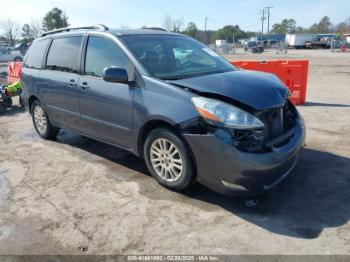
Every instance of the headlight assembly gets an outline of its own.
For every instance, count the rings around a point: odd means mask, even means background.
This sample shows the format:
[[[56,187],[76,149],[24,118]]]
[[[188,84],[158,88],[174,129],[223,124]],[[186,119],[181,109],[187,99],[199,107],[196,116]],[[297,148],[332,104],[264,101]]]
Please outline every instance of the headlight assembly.
[[[203,97],[193,97],[192,101],[196,108],[199,114],[208,122],[212,124],[221,124],[230,128],[239,129],[255,129],[264,127],[264,125],[259,119],[247,112],[239,108],[224,102],[214,99]]]

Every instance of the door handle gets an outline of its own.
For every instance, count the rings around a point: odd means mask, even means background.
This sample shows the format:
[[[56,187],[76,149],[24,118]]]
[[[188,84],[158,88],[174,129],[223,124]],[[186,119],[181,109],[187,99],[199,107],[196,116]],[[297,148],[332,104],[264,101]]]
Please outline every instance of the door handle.
[[[70,88],[71,87],[74,87],[76,82],[74,79],[71,79],[69,83]]]
[[[82,82],[80,85],[81,89],[85,90],[89,89],[88,83],[86,82]]]

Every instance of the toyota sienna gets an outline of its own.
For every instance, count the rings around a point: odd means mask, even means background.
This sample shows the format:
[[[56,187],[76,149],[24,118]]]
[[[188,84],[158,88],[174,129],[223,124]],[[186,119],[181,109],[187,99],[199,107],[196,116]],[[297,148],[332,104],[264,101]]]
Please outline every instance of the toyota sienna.
[[[101,25],[87,27],[67,28],[46,32],[32,44],[24,61],[22,74],[23,88],[22,98],[32,117],[35,129],[42,138],[49,139],[56,136],[60,128],[67,129],[82,135],[126,150],[144,159],[151,174],[161,185],[174,190],[183,190],[196,181],[218,192],[234,196],[254,196],[269,190],[279,184],[293,169],[304,142],[305,130],[302,117],[288,98],[289,91],[275,75],[257,72],[239,70],[206,46],[190,37],[156,28],[133,30],[113,30]]]

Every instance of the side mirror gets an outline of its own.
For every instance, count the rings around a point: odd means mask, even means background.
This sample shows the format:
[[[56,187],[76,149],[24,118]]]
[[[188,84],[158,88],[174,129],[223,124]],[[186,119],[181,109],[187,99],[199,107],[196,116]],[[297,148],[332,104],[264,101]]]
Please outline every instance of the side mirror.
[[[103,72],[103,80],[107,82],[118,83],[123,83],[127,84],[129,82],[128,79],[128,75],[127,71],[123,68],[115,67],[106,67]]]

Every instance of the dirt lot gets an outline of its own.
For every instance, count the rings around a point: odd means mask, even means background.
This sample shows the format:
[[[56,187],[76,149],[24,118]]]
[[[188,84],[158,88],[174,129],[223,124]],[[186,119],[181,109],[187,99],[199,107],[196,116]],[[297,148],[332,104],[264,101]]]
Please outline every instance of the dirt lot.
[[[293,174],[274,192],[260,199],[260,204],[254,208],[246,208],[241,200],[222,196],[197,185],[182,194],[172,192],[162,188],[149,176],[142,161],[124,151],[61,130],[56,142],[40,140],[34,131],[29,115],[20,108],[14,108],[0,118],[0,254],[204,254],[350,254],[350,54],[332,54],[328,51],[291,50],[287,55],[277,55],[272,52],[254,55],[242,53],[230,56],[234,59],[239,59],[308,58],[311,64],[308,89],[307,104],[299,108],[307,123],[307,146]]]

